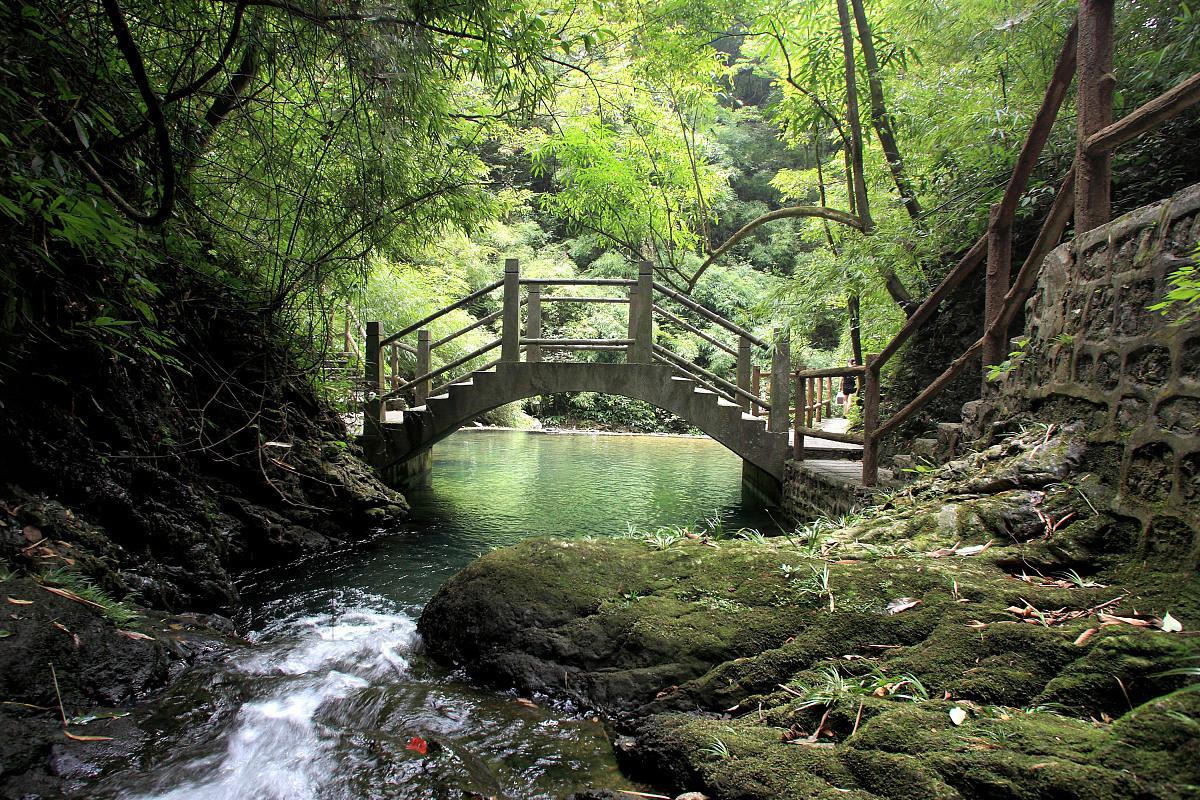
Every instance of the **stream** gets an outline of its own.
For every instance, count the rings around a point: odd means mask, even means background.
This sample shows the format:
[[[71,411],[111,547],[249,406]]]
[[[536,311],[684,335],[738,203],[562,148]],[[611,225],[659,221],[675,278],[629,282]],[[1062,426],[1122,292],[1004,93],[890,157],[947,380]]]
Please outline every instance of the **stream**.
[[[217,668],[195,668],[137,719],[148,736],[135,761],[91,784],[78,796],[118,800],[259,798],[267,800],[558,798],[582,789],[631,787],[618,771],[603,724],[569,706],[482,690],[424,657],[415,624],[422,607],[443,582],[479,555],[530,536],[621,535],[629,528],[691,523],[720,513],[730,526],[769,527],[770,517],[740,507],[740,460],[710,439],[650,436],[554,435],[492,430],[460,432],[435,447],[432,485],[409,495],[414,511],[405,525],[333,556],[326,554],[252,577],[242,586],[245,610],[237,621],[254,645],[229,654]],[[427,753],[418,752],[414,736],[427,742]]]

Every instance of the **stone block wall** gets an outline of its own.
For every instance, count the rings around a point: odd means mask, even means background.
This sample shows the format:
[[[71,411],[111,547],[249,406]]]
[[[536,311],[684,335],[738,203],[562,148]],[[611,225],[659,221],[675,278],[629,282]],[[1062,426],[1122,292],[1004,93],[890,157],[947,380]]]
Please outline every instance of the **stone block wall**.
[[[1026,306],[1026,343],[994,393],[964,409],[965,431],[971,439],[986,436],[993,421],[1024,412],[1045,423],[1080,420],[1089,428],[1096,460],[1084,466],[1109,472],[1104,478],[1119,490],[1108,502],[1111,511],[1137,519],[1141,527],[1140,554],[1147,560],[1194,569],[1200,559],[1200,319],[1185,320],[1148,310],[1168,291],[1167,275],[1190,260],[1200,236],[1200,185],[1195,185],[1162,202],[1136,210],[1057,248],[1044,263],[1037,291]]]
[[[853,513],[872,504],[877,490],[863,488],[860,482],[854,478],[815,468],[808,462],[799,463],[790,460],[786,463],[780,506],[785,516],[793,522],[802,523],[824,516],[835,518]],[[856,474],[861,474],[861,461],[846,461],[845,464],[853,467]]]

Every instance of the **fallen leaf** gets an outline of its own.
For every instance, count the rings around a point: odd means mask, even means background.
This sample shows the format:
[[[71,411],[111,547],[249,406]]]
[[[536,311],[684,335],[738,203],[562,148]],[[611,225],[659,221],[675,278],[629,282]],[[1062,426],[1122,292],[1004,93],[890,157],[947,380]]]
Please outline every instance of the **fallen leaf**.
[[[86,742],[112,741],[115,737],[86,735],[80,735],[74,734],[69,731],[64,729],[64,734],[70,739],[75,741]]]
[[[976,555],[985,551],[992,546],[993,543],[990,539],[986,544],[980,545],[976,545],[958,549],[956,554],[960,556],[969,556]]]
[[[11,631],[4,629],[0,629],[0,639],[9,637],[13,635]]]
[[[922,600],[910,597],[903,597],[894,599],[887,604],[887,613],[893,615],[901,613],[914,607],[922,602]]]
[[[154,637],[148,635],[137,631],[125,630],[118,629],[117,633],[131,639],[140,640],[149,640],[153,641]]]
[[[1101,613],[1097,615],[1102,625],[1127,624],[1139,627],[1155,627],[1154,623],[1151,619],[1113,615],[1105,613]]]
[[[426,755],[428,748],[428,742],[419,736],[413,736],[406,747],[406,750],[414,751],[421,755]]]
[[[49,592],[73,601],[101,610],[104,608],[102,605],[86,599],[75,593],[61,588],[42,585],[42,588]]]
[[[1099,628],[1089,628],[1082,632],[1074,641],[1074,646],[1081,646],[1087,642],[1094,634],[1098,632]]]
[[[968,716],[966,710],[960,707],[956,706],[950,710],[949,715],[954,725],[961,726]]]
[[[1168,612],[1165,613],[1160,626],[1161,629],[1166,632],[1182,632],[1183,628],[1182,624],[1177,620]]]
[[[537,704],[531,700],[523,698],[517,698],[516,701],[519,704],[526,707],[534,709],[538,708]]]
[[[23,528],[23,534],[26,540],[31,543],[35,543],[41,541],[44,537],[40,529],[32,525],[28,525]]]
[[[928,553],[927,556],[933,558],[941,558],[955,553],[958,549],[960,543],[956,542],[951,548],[941,548]]]
[[[30,600],[7,597],[7,602],[11,604],[18,605],[32,605],[34,601]]]

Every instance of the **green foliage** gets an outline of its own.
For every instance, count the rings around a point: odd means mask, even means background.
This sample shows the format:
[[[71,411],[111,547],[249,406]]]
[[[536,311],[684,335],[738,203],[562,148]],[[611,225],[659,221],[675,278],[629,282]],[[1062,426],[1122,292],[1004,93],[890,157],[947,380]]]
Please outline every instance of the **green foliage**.
[[[127,603],[115,600],[89,578],[75,571],[65,568],[60,568],[40,574],[37,579],[44,584],[68,591],[95,607],[106,617],[117,626],[125,626],[138,619],[140,615]]]
[[[1173,316],[1172,325],[1182,325],[1200,315],[1200,245],[1196,245],[1191,255],[1191,263],[1183,265],[1172,272],[1167,278],[1170,288],[1161,302],[1149,306],[1149,310],[1158,312],[1164,316]]]
[[[992,381],[1001,379],[1017,368],[1022,362],[1026,355],[1026,349],[1031,341],[1027,336],[1016,340],[1016,349],[1010,352],[1007,359],[998,364],[987,366],[987,380]]]

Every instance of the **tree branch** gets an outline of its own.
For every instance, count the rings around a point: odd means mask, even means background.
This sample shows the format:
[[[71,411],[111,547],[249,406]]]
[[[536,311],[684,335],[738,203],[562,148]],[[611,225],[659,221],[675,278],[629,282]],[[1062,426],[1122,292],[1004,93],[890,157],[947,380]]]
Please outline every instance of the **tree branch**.
[[[129,69],[147,110],[147,117],[154,130],[159,155],[162,178],[162,194],[158,209],[150,214],[139,212],[126,202],[117,203],[124,213],[136,222],[149,225],[157,225],[169,218],[174,204],[176,180],[173,156],[169,133],[160,100],[150,85],[142,58],[132,37],[123,13],[116,0],[102,0],[116,38],[118,47]]]

